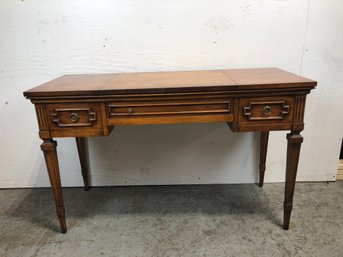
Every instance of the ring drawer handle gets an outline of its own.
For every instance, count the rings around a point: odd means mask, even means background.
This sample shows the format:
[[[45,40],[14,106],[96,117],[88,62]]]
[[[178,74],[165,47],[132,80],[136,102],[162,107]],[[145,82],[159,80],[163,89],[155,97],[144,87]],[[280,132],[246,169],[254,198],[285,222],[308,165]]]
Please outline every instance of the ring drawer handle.
[[[79,119],[79,115],[77,113],[73,112],[70,114],[70,118],[72,122],[77,122]]]
[[[267,116],[271,114],[272,108],[268,105],[264,107],[263,110],[263,114]]]

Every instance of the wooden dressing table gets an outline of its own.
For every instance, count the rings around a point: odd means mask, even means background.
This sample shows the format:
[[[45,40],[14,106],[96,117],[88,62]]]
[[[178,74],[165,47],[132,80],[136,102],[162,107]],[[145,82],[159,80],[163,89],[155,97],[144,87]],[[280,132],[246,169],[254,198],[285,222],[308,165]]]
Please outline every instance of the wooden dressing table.
[[[65,137],[75,137],[77,145],[85,189],[89,189],[85,144],[85,138],[92,136],[107,136],[115,125],[165,124],[173,123],[214,122],[227,122],[233,132],[257,131],[261,134],[260,147],[259,186],[263,185],[269,131],[278,130],[289,130],[287,154],[285,196],[284,201],[284,229],[288,229],[291,215],[292,205],[300,148],[303,138],[300,134],[304,127],[303,121],[306,95],[316,86],[316,82],[276,68],[261,68],[257,69],[244,69],[193,71],[103,74],[73,75],[66,75],[24,92],[24,96],[31,100],[35,106],[39,128],[39,135],[43,142],[41,146],[44,156],[55,201],[57,214],[62,233],[66,232],[65,212],[62,195],[59,167],[56,149],[57,144],[52,138]]]

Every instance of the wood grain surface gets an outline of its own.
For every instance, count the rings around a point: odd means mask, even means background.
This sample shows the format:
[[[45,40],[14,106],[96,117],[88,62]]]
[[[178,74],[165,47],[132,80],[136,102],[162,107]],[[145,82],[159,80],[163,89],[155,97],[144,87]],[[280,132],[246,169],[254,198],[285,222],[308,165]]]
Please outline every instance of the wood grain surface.
[[[211,91],[237,89],[258,89],[304,87],[313,87],[316,82],[282,70],[277,68],[259,68],[255,69],[240,69],[184,71],[156,72],[128,73],[98,74],[70,75],[66,75],[29,90],[23,93],[27,98],[39,96],[64,96],[92,94],[94,95],[132,93],[157,93],[197,91]]]

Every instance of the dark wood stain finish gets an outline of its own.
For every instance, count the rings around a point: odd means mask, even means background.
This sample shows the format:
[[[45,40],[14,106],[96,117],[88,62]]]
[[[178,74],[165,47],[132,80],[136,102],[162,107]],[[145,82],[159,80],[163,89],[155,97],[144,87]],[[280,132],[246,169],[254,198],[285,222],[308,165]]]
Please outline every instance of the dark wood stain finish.
[[[285,196],[284,207],[284,228],[288,230],[292,206],[294,190],[301,143],[303,139],[300,133],[304,127],[303,119],[304,115],[306,96],[316,86],[317,82],[276,68],[261,68],[257,69],[243,69],[196,71],[157,72],[75,75],[66,75],[24,92],[24,95],[34,103],[39,127],[39,136],[43,141],[41,148],[44,154],[62,233],[66,232],[65,216],[56,148],[55,137],[75,137],[77,145],[85,188],[89,190],[88,165],[85,138],[92,136],[107,136],[116,125],[166,124],[179,123],[208,122],[227,122],[233,132],[256,131],[261,134],[260,147],[259,186],[263,186],[269,131],[278,130],[286,130],[290,131],[287,137],[288,142],[287,155]]]

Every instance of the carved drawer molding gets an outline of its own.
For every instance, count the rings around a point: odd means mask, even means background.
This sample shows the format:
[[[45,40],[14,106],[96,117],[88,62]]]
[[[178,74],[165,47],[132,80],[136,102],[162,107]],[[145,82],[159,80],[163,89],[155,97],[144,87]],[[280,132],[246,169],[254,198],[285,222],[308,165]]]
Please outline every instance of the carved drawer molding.
[[[75,107],[77,108],[57,108],[53,110],[55,111],[51,113],[53,123],[54,122],[59,127],[83,127],[87,126],[88,127],[93,125],[94,124],[92,123],[97,121],[97,117],[96,112],[90,110],[92,109],[87,107],[83,108],[79,108]]]
[[[244,106],[243,109],[243,115],[249,120],[255,120],[259,121],[264,120],[281,120],[285,118],[289,113],[290,106],[285,102],[287,101],[253,101],[248,103],[248,105]]]

